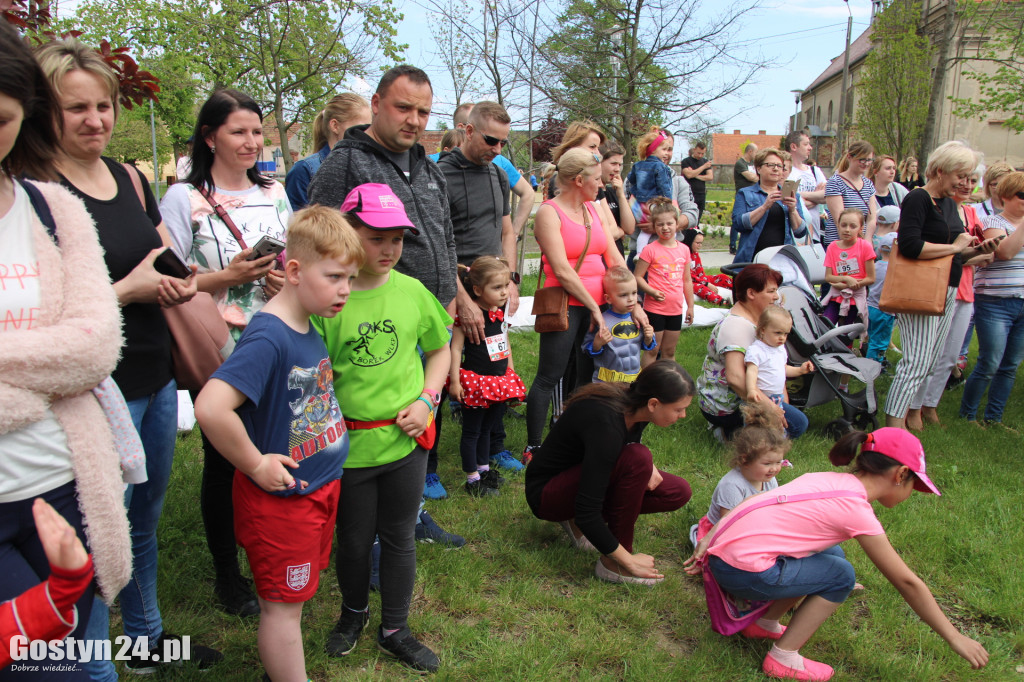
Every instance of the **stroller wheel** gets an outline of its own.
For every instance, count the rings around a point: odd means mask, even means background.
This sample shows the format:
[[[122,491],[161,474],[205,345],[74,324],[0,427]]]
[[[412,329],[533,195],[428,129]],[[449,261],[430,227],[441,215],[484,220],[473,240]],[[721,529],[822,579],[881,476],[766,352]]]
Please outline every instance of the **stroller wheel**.
[[[854,420],[854,427],[859,430],[869,432],[878,428],[878,423],[875,415],[864,412],[857,414]]]
[[[840,417],[828,423],[824,428],[824,433],[827,437],[837,441],[844,435],[854,429],[850,421]]]

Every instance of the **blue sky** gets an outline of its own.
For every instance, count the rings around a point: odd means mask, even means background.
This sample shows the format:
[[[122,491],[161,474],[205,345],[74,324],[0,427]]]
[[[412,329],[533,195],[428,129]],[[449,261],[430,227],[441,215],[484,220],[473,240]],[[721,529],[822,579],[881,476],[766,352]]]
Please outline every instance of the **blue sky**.
[[[710,113],[724,121],[723,126],[729,133],[736,128],[747,134],[763,129],[770,133],[783,133],[789,116],[794,113],[794,95],[789,91],[805,88],[827,67],[831,59],[843,53],[848,9],[843,0],[766,0],[763,6],[747,15],[743,25],[735,27],[735,38],[731,41],[759,49],[764,56],[774,58],[778,63],[776,67],[763,71],[755,81],[735,96],[715,104]],[[449,120],[451,93],[449,81],[441,61],[433,54],[434,42],[422,8],[408,0],[401,8],[406,17],[399,28],[398,38],[409,45],[407,53],[409,62],[425,69],[434,81],[436,98],[435,109],[442,117],[431,117],[430,128],[437,128],[441,120]],[[871,0],[851,0],[848,7],[854,18],[853,40],[867,27],[871,9]],[[724,4],[715,0],[703,0],[702,13],[711,14]]]

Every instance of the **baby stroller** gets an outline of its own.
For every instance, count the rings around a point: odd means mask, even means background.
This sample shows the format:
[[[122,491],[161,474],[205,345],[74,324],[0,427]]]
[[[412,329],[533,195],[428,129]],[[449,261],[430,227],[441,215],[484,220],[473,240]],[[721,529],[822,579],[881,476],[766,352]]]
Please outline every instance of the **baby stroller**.
[[[857,356],[845,344],[843,339],[860,335],[864,330],[864,324],[858,323],[837,327],[823,315],[823,308],[813,285],[824,280],[823,254],[819,254],[820,246],[798,246],[787,245],[763,250],[755,258],[756,262],[764,263],[783,274],[779,304],[790,312],[793,318],[793,327],[786,344],[790,363],[798,366],[809,359],[814,365],[816,372],[787,380],[787,389],[791,405],[802,409],[822,405],[838,398],[843,414],[830,422],[823,428],[826,436],[837,439],[854,428],[867,431],[877,428],[875,382],[881,371],[881,365],[877,361]],[[863,382],[864,388],[851,393],[840,389],[841,380],[845,375]],[[743,265],[735,264],[730,269],[742,270]]]

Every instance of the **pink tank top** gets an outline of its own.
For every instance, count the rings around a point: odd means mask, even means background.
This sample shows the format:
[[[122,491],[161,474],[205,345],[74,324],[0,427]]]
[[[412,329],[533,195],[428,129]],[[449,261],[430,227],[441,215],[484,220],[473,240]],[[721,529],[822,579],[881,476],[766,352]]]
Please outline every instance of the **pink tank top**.
[[[607,238],[596,209],[591,201],[584,204],[591,217],[591,239],[578,274],[584,286],[593,299],[600,305],[604,302],[602,280],[606,269],[603,257],[607,247]],[[553,207],[560,217],[560,231],[569,265],[575,267],[582,253],[586,237],[586,228],[583,224],[573,221],[551,200],[543,202]],[[544,288],[560,285],[546,259],[542,259],[545,276]],[[569,305],[579,306],[583,305],[579,300],[569,295]]]

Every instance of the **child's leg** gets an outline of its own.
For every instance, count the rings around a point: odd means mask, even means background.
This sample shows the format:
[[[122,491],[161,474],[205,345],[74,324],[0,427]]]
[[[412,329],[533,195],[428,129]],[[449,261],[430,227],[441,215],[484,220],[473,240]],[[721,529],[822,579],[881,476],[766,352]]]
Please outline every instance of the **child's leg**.
[[[491,441],[491,436],[495,427],[495,423],[500,421],[504,413],[504,403],[495,403],[482,410],[483,414],[483,421],[481,427],[481,434],[477,444],[476,461],[476,469],[489,468],[489,464],[492,450]]]
[[[379,468],[383,470],[379,479],[380,494],[375,501],[377,528],[381,543],[380,577],[381,581],[381,621],[386,637],[393,630],[405,628],[414,585],[416,564],[415,547],[415,527],[426,463],[425,451],[418,447],[402,459]]]
[[[272,602],[259,598],[260,620],[258,635],[258,646],[260,657],[269,678],[274,682],[303,682],[307,681],[301,629],[302,602],[296,603]]]
[[[661,351],[661,355],[662,359],[666,359],[675,360],[676,347],[680,336],[680,330],[670,330],[666,329],[659,341],[658,347]]]
[[[835,325],[837,325],[839,317],[839,311],[840,307],[838,302],[834,301],[829,301],[824,305],[823,316]]]
[[[656,361],[659,353],[663,347],[664,330],[660,331],[656,331],[655,334],[656,345],[653,349],[643,351],[642,363],[642,367],[646,367]]]
[[[726,287],[724,288],[732,289],[733,282],[730,276],[723,274],[717,274],[709,277],[709,282],[717,287]]]
[[[344,473],[338,505],[336,532],[337,539],[336,572],[343,599],[342,607],[355,611],[362,611],[368,608],[371,552],[376,532],[379,489],[382,472],[386,465],[374,467],[347,468]],[[423,476],[425,476],[426,458],[424,451],[423,464]],[[422,479],[419,484],[421,495],[423,486]]]
[[[482,441],[485,448],[489,448],[490,434],[484,427],[486,408],[463,406],[463,417],[462,434],[460,444],[460,452],[462,463],[462,469],[468,476],[470,480],[476,480],[477,476],[479,447]]]

